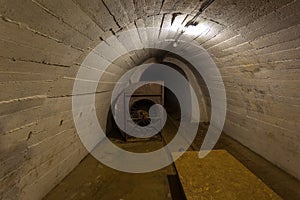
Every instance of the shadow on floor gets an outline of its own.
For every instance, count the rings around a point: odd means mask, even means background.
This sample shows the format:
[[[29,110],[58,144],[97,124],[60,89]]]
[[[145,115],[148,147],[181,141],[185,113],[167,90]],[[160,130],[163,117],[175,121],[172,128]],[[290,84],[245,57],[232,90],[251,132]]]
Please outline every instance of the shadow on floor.
[[[154,172],[142,174],[131,174],[117,171],[105,166],[89,155],[55,188],[44,198],[48,200],[78,199],[117,200],[184,200],[184,196],[181,190],[181,186],[173,164],[163,169]],[[274,191],[284,199],[289,200],[300,200],[300,182],[280,169],[225,134],[222,134],[215,148],[218,149],[225,149]],[[176,122],[171,122],[168,120],[163,132],[163,136],[166,141],[155,141],[128,143],[120,142],[115,144],[123,149],[134,152],[149,152],[160,148],[173,138],[176,131]],[[199,127],[198,134],[191,146],[191,150],[199,150],[208,127],[208,124],[203,124]]]
[[[173,200],[186,200],[186,198],[182,190],[182,187],[180,183],[179,177],[176,175],[167,175],[171,194]]]

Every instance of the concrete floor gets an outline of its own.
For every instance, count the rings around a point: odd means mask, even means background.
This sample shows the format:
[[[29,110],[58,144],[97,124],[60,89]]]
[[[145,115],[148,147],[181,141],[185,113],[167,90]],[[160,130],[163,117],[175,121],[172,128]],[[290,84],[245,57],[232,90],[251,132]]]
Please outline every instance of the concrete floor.
[[[105,166],[89,155],[55,188],[44,198],[47,200],[74,199],[129,200],[140,200],[167,199],[182,200],[184,197],[180,190],[180,186],[173,164],[167,167],[155,172],[143,174],[131,174],[117,171]],[[230,153],[279,195],[284,199],[289,200],[296,200],[300,199],[300,182],[278,168],[229,137],[223,133],[215,149],[225,149]],[[167,142],[171,140],[176,130],[176,122],[169,120],[163,131],[164,141],[155,141],[128,143],[123,143],[119,141],[114,141],[117,145],[127,150],[137,152],[146,152],[161,148]],[[189,150],[198,150],[202,142],[208,126],[201,125],[196,138]]]
[[[87,156],[75,170],[48,195],[45,199],[86,199],[116,200],[143,199],[172,199],[169,187],[168,179],[167,175],[175,175],[175,172],[172,166],[151,173],[141,174],[132,174],[120,172],[109,168],[100,163],[91,156]],[[140,148],[144,145],[138,144],[129,146],[136,148]],[[160,145],[156,142],[150,142],[154,145]]]

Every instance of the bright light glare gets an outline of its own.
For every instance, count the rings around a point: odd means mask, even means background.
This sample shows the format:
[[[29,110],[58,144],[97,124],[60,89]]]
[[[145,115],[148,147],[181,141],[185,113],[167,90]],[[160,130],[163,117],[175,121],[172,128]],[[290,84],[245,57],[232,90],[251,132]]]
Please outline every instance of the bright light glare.
[[[198,36],[203,34],[209,31],[209,29],[210,29],[208,25],[204,24],[200,24],[196,26],[191,26],[187,27],[187,28],[185,32],[185,34],[187,34],[193,36]]]
[[[170,28],[170,30],[174,31],[178,31],[179,29],[183,28],[183,27],[180,21],[175,21]]]

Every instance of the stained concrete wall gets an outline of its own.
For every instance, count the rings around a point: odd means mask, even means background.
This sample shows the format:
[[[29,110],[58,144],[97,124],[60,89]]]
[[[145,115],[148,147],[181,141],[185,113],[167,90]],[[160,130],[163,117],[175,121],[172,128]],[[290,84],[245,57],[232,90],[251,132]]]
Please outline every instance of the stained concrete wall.
[[[174,1],[170,0],[137,1],[126,0],[0,0],[0,89],[0,199],[40,199],[76,166],[87,153],[79,140],[72,120],[71,105],[72,88],[79,65],[90,50],[107,37],[118,32],[121,28],[158,27],[167,28],[174,24],[184,23],[201,3],[197,0]],[[251,1],[247,0],[216,0],[201,16],[201,22],[209,26],[211,30],[195,39],[209,52],[220,69],[226,88],[228,107],[225,132],[248,147],[296,177],[300,180],[300,159],[299,84],[299,49],[300,37],[299,14],[300,2],[296,0]],[[102,82],[96,97],[103,100],[96,106],[98,110],[106,111],[108,102],[103,101],[110,96],[109,90],[113,85]],[[117,63],[112,73],[117,77],[125,71],[124,63]],[[106,115],[99,115],[101,123],[105,124]]]

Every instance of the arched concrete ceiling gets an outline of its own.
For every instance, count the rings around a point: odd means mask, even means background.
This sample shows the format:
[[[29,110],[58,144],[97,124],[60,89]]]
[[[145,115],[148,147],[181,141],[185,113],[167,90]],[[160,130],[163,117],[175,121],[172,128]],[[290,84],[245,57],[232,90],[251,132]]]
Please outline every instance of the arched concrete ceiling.
[[[39,199],[58,183],[87,153],[77,137],[72,118],[71,105],[72,88],[77,71],[84,58],[96,45],[123,30],[142,27],[176,28],[189,20],[204,1],[194,0],[43,0],[0,0],[0,7],[0,77],[1,90],[0,101],[0,148],[1,152],[0,199],[17,197],[27,199]],[[257,0],[216,0],[199,18],[199,23],[208,28],[206,32],[195,36],[195,40],[201,44],[210,54],[219,68],[225,84],[228,104],[225,132],[248,147],[296,177],[300,179],[299,120],[300,109],[299,93],[299,49],[300,37],[299,14],[300,2],[296,0],[265,1]],[[124,67],[124,61],[115,64],[106,75],[115,77],[125,72],[129,66]],[[151,53],[146,49],[144,53],[132,54],[132,59],[126,63],[149,58]],[[101,99],[109,99],[109,87],[103,83],[103,91],[96,95]],[[96,108],[107,109],[104,102]],[[101,115],[102,120],[106,120],[106,115]]]

